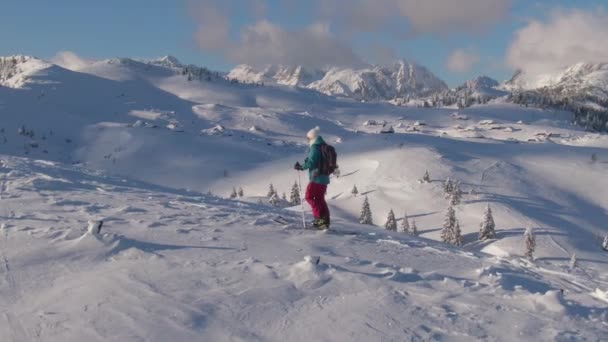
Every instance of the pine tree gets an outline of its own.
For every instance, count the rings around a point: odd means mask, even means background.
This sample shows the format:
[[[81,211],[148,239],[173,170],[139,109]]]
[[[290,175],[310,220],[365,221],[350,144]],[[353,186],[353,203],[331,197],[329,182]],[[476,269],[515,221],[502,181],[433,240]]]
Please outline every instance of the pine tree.
[[[358,186],[354,185],[352,190],[351,193],[352,195],[356,197],[357,196],[359,192],[357,187]]]
[[[361,213],[359,219],[360,224],[373,225],[373,221],[371,209],[369,204],[368,197],[366,196],[363,203]]]
[[[287,197],[285,192],[283,192],[282,195],[281,199],[286,202],[287,202]]]
[[[394,213],[395,212],[391,209],[389,212],[386,223],[384,225],[386,230],[393,231],[397,232],[397,224],[396,219]]]
[[[571,271],[572,270],[578,267],[578,261],[576,255],[576,253],[573,253],[569,263],[569,267]]]
[[[418,236],[418,232],[416,223],[415,219],[412,219],[410,230],[410,233],[415,236]]]
[[[445,182],[444,185],[444,193],[446,197],[446,198],[450,198],[451,195],[453,190],[454,185],[451,179],[448,177]]]
[[[452,206],[449,206],[446,212],[446,215],[444,221],[443,227],[441,233],[441,238],[443,242],[451,244],[455,244],[455,231],[457,223],[455,212]]]
[[[290,195],[290,203],[294,205],[298,205],[301,204],[301,199],[300,194],[299,187],[297,182],[296,181],[292,187]]]
[[[458,182],[453,182],[451,188],[450,199],[450,203],[452,206],[456,206],[460,204],[461,202],[462,196],[462,192],[460,189],[460,183]]]
[[[242,188],[240,187],[239,186],[238,192],[239,193],[237,193],[239,197],[244,197],[244,192]]]
[[[410,233],[410,229],[411,229],[408,218],[407,214],[408,213],[404,214],[404,217],[402,222],[401,227],[402,232],[406,233]]]
[[[279,205],[279,198],[276,193],[273,193],[269,200],[270,205],[274,207],[278,207]]]
[[[233,187],[232,191],[230,195],[230,198],[233,199],[237,198],[238,195],[236,189]]]
[[[493,239],[496,237],[495,228],[495,223],[493,217],[491,208],[489,204],[488,204],[484,215],[484,219],[480,226],[479,240],[484,240]]]
[[[431,183],[431,180],[428,170],[426,170],[422,180],[423,180],[423,182],[427,183]]]
[[[272,183],[269,186],[269,191],[268,189],[267,197],[270,198],[274,195],[276,195],[276,192],[274,187]]]
[[[463,239],[461,233],[460,225],[457,219],[456,221],[456,225],[454,228],[454,240],[453,244],[457,246],[462,246],[463,242]]]
[[[534,260],[534,254],[536,245],[536,241],[534,232],[532,227],[528,227],[525,232],[524,234],[525,248],[525,256],[530,260]]]

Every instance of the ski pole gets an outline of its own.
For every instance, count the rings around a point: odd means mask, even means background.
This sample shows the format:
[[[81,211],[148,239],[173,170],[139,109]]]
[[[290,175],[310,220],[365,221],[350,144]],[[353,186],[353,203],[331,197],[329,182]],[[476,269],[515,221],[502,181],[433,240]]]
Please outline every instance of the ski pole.
[[[306,229],[305,215],[305,211],[303,203],[302,193],[301,178],[300,172],[298,169],[298,183],[300,196],[300,200],[302,217],[303,229]]]

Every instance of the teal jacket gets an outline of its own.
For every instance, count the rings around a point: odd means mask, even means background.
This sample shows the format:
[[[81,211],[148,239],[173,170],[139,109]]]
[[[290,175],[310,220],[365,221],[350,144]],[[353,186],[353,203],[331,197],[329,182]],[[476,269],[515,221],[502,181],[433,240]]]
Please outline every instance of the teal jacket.
[[[321,156],[320,145],[325,143],[322,137],[320,136],[311,144],[310,151],[308,157],[302,166],[304,170],[309,170],[309,176],[310,182],[327,185],[330,183],[330,177],[327,175],[319,175],[319,169],[321,161]]]

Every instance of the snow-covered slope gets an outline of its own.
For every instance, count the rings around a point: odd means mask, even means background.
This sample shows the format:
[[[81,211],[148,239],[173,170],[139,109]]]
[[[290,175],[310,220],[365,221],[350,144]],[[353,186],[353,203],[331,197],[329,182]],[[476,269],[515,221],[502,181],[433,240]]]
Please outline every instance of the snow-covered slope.
[[[326,340],[481,339],[512,340],[598,339],[606,329],[607,254],[600,249],[598,237],[606,234],[607,198],[600,189],[608,188],[608,135],[588,133],[570,123],[571,113],[520,107],[499,101],[462,110],[401,107],[336,99],[309,89],[235,84],[223,79],[193,80],[173,63],[117,59],[97,62],[77,72],[51,65],[28,76],[20,89],[0,86],[0,153],[5,161],[0,169],[3,258],[6,268],[0,281],[5,319],[0,321],[0,335],[27,341],[37,335],[43,340],[201,340]],[[291,166],[306,155],[305,133],[319,125],[326,140],[338,148],[341,177],[333,178],[327,195],[337,233],[322,235],[279,226],[271,220],[279,214],[297,222],[299,206],[282,210],[259,204],[271,182],[280,193],[289,191],[298,176]],[[465,196],[456,209],[465,243],[461,249],[437,243],[448,204],[441,186],[448,177],[461,181]],[[381,227],[390,209],[416,220],[421,238],[385,232]],[[493,206],[498,239],[482,242],[476,240],[486,204]],[[527,226],[537,231],[536,262],[523,261],[523,233]],[[376,226],[364,228],[356,224],[364,194],[369,198]],[[86,221],[105,218],[107,236],[82,235]],[[234,187],[242,187],[246,195],[237,202],[199,194],[209,191],[226,198]],[[307,254],[321,255],[321,264],[300,263]],[[571,272],[566,265],[575,252],[581,265]],[[431,174],[432,183],[418,182],[426,170]],[[378,134],[392,125],[395,134]],[[354,184],[360,189],[360,196],[350,194]]]
[[[16,55],[14,56],[0,57],[0,86],[15,88],[20,88],[24,86],[24,84],[28,82],[28,78],[44,70],[55,67],[51,64],[43,61],[34,57],[21,55]]]
[[[548,259],[532,264],[524,259],[499,257],[449,247],[429,240],[357,225],[337,218],[337,229],[329,234],[302,230],[296,225],[281,226],[272,220],[280,214],[297,223],[298,215],[259,205],[168,189],[84,169],[3,156],[1,179],[2,191],[0,255],[0,302],[4,311],[0,327],[2,340],[86,341],[188,341],[199,340],[296,341],[329,340],[369,341],[382,340],[488,340],[517,341],[600,340],[606,331],[606,274],[588,274],[584,267],[574,271],[556,267],[557,260]],[[101,232],[87,231],[98,220],[103,220]],[[585,266],[594,262],[581,260]]]
[[[374,66],[358,69],[330,67],[327,71],[315,70],[308,70],[302,67],[269,66],[260,71],[250,66],[244,65],[238,66],[229,73],[228,77],[244,82],[253,83],[279,84],[284,85],[305,87],[316,90],[325,94],[362,100],[391,100],[397,98],[425,96],[430,94],[448,89],[447,85],[424,67],[401,59],[389,67]]]

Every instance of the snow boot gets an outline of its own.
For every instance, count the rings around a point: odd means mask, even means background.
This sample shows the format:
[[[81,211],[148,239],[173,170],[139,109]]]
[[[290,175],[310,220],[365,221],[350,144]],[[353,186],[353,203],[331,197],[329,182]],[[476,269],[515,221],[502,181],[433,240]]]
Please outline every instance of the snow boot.
[[[317,224],[316,228],[320,230],[328,230],[330,226],[330,221],[329,217],[324,217],[326,218],[320,218],[317,220]]]

